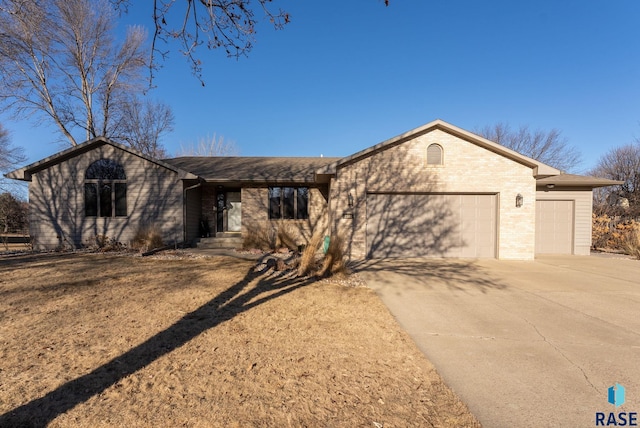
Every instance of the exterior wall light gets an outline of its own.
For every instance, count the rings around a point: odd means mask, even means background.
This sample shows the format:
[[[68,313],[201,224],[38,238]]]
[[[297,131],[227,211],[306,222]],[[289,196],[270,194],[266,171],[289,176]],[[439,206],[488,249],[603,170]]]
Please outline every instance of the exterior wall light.
[[[522,207],[523,203],[523,197],[522,195],[518,193],[516,197],[515,205],[519,208]]]
[[[350,191],[347,196],[348,198],[348,207],[351,208],[354,206],[354,199]]]

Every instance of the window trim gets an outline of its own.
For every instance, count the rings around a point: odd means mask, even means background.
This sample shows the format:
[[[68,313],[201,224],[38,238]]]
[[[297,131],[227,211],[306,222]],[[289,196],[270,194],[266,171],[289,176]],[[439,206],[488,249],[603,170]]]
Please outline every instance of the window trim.
[[[306,186],[268,186],[268,216],[269,220],[309,220],[309,204],[310,188]],[[300,202],[300,189],[306,189],[306,203],[304,208],[304,212],[301,211]],[[292,213],[291,217],[285,216],[290,209]],[[289,189],[291,190],[291,194],[287,194]],[[290,198],[290,204],[286,203]],[[275,201],[278,205],[274,204]],[[278,194],[272,197],[276,193]]]

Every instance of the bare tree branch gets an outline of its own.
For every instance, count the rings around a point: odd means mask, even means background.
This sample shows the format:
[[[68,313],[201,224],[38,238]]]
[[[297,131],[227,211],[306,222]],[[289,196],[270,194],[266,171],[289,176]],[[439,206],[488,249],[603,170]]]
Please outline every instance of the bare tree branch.
[[[176,2],[175,0],[153,0],[153,21],[154,31],[152,39],[151,73],[155,65],[155,55],[166,56],[167,52],[160,49],[160,42],[165,45],[175,41],[179,46],[179,50],[188,60],[195,76],[204,84],[202,77],[202,63],[197,54],[197,48],[203,45],[210,49],[222,49],[230,57],[246,56],[252,48],[255,40],[256,26],[262,17],[256,16],[259,9],[264,19],[268,21],[277,29],[283,28],[291,19],[289,13],[281,9],[272,8],[272,0],[192,0]],[[117,9],[126,13],[131,0],[110,0]]]
[[[26,161],[23,148],[11,145],[9,133],[0,123],[0,192],[9,192],[12,186],[9,185],[3,175],[4,174],[18,167],[22,163]]]
[[[564,171],[571,171],[577,168],[581,162],[581,156],[578,150],[569,144],[566,138],[562,137],[560,130],[554,128],[549,131],[536,130],[534,131],[530,130],[528,126],[521,126],[516,130],[512,130],[508,124],[504,123],[498,123],[492,126],[486,126],[476,132],[481,136],[504,146],[524,155]]]
[[[181,146],[176,155],[177,156],[235,156],[239,155],[239,150],[235,142],[231,141],[225,141],[223,136],[218,137],[214,134],[211,138],[208,134],[205,138],[200,138],[196,146],[192,143],[187,146]]]
[[[164,104],[148,100],[142,101],[136,97],[123,102],[120,110],[122,114],[119,121],[119,132],[114,133],[113,139],[136,149],[145,154],[159,159],[167,157],[167,153],[160,143],[162,137],[173,130],[174,117],[170,107]]]
[[[85,140],[100,136],[111,137],[123,128],[115,121],[124,116],[120,109],[126,108],[132,97],[145,89],[145,75],[149,53],[145,47],[146,31],[141,27],[130,27],[120,46],[115,41],[114,12],[108,0],[0,0],[0,73],[3,77],[0,82],[0,105],[4,111],[12,112],[14,118],[45,117],[52,121],[71,146],[78,144],[74,134],[81,131]]]
[[[617,206],[620,199],[625,199],[628,203],[628,209],[624,210],[626,214],[633,216],[640,216],[640,140],[634,143],[619,147],[610,150],[602,156],[597,164],[589,173],[590,175],[624,182],[623,184],[611,187],[606,189],[607,196],[600,194],[596,202],[612,209],[605,209],[604,211],[611,215],[615,211],[619,211]],[[611,195],[614,195],[615,200],[611,200]]]

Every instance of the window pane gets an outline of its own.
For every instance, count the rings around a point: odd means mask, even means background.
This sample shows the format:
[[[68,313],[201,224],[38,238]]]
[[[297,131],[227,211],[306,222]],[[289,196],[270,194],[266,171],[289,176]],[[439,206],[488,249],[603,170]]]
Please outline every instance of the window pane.
[[[284,187],[283,190],[283,219],[291,219],[295,218],[294,204],[295,196],[295,189],[290,187]]]
[[[98,210],[97,211],[98,204],[97,189],[97,185],[94,183],[85,183],[84,187],[85,193],[85,216],[93,217],[97,216]]]
[[[430,144],[427,149],[427,165],[442,165],[442,147],[437,144]]]
[[[114,180],[126,180],[126,175],[124,169],[121,165],[114,161],[109,159],[101,159],[91,164],[87,169],[85,177],[87,179]]]
[[[115,216],[126,216],[127,214],[126,188],[126,183],[115,183]]]
[[[101,183],[100,188],[100,193],[99,197],[100,203],[100,217],[111,217],[113,213],[112,212],[112,183]]]
[[[301,219],[308,219],[308,205],[309,189],[302,187],[297,189],[297,214],[296,218]]]
[[[270,187],[269,190],[269,219],[281,219],[281,212],[280,205],[281,199],[282,189],[278,187]]]

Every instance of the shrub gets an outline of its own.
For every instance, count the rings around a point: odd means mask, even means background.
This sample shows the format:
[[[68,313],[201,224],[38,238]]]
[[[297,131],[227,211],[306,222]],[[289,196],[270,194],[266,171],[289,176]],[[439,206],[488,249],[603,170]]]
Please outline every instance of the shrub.
[[[122,243],[113,238],[110,238],[106,235],[96,235],[94,239],[94,243],[93,247],[103,252],[116,251],[123,251],[127,247]],[[63,241],[68,245],[70,245],[66,239]]]
[[[633,233],[640,228],[640,223],[631,219],[622,219],[619,217],[613,218],[605,214],[598,216],[594,214],[592,216],[592,247],[597,248],[603,248],[627,252],[627,244]]]
[[[247,226],[247,231],[244,237],[243,246],[246,249],[259,249],[265,251],[270,251],[275,250],[276,246],[277,234],[273,228],[261,226]]]
[[[131,243],[133,249],[143,252],[162,247],[164,245],[159,227],[155,225],[141,225],[138,229]]]
[[[290,224],[285,223],[278,226],[277,235],[276,248],[287,248],[292,251],[296,251],[298,246],[297,243],[298,229],[294,226]]]
[[[640,228],[636,227],[625,234],[623,240],[622,248],[625,253],[632,256],[640,261]]]

